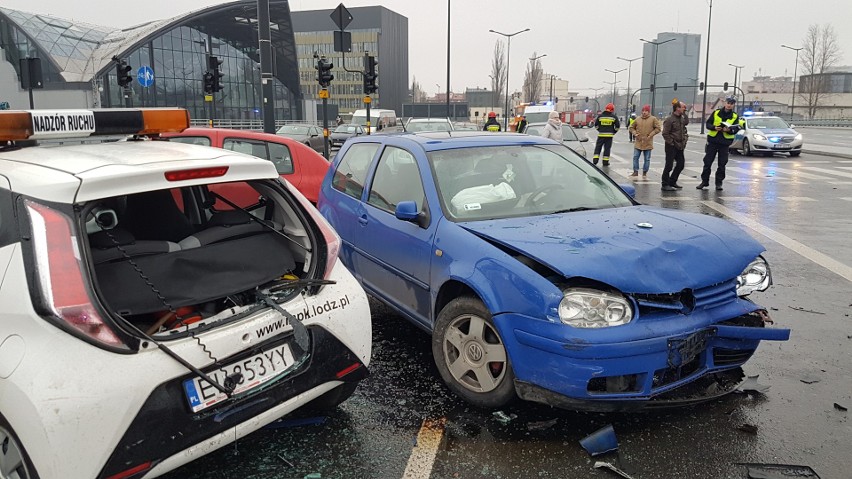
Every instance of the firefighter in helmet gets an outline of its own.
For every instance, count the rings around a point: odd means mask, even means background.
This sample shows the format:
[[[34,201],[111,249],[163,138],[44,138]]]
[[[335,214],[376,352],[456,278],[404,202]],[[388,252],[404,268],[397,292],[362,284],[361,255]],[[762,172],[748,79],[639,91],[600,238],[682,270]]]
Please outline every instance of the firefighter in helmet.
[[[488,119],[484,126],[483,131],[498,132],[502,131],[500,124],[497,121],[496,116],[497,116],[495,112],[492,111],[488,113]]]
[[[609,166],[609,158],[614,135],[620,128],[620,123],[618,118],[614,113],[615,107],[613,103],[608,103],[605,108],[605,111],[596,118],[594,125],[598,132],[598,136],[594,150],[593,163],[597,164],[600,158],[601,149],[603,149],[603,155],[602,166]]]

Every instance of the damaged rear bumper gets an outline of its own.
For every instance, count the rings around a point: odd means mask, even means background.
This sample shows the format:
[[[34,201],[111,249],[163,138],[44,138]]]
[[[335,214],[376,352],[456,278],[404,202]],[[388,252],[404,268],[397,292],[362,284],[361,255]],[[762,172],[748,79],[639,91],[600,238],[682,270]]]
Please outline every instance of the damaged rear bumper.
[[[502,335],[511,359],[516,378],[516,390],[522,399],[575,410],[609,411],[645,408],[654,398],[676,396],[676,391],[700,380],[713,380],[721,373],[739,368],[751,357],[762,340],[783,341],[789,339],[790,329],[763,327],[768,318],[762,310],[756,310],[723,322],[674,331],[667,335],[619,342],[562,341],[522,328],[530,319],[511,315],[498,319],[498,324],[511,325],[511,333]],[[717,387],[708,387],[707,400],[731,392]],[[700,394],[691,391],[694,400],[701,401]],[[733,381],[721,375],[722,382],[727,385]]]

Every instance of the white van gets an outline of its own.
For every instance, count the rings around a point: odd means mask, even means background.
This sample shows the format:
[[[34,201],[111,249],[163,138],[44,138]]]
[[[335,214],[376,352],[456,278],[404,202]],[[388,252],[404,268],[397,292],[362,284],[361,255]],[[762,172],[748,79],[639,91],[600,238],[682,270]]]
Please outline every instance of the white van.
[[[525,107],[524,112],[528,124],[533,123],[547,122],[549,117],[549,113],[555,110],[555,106],[552,104],[540,104],[536,105],[529,105]]]
[[[352,123],[359,125],[365,128],[369,133],[388,131],[402,131],[402,125],[398,120],[397,116],[394,110],[384,109],[370,109],[370,128],[367,128],[367,124],[366,109],[359,109],[354,112],[352,119]]]

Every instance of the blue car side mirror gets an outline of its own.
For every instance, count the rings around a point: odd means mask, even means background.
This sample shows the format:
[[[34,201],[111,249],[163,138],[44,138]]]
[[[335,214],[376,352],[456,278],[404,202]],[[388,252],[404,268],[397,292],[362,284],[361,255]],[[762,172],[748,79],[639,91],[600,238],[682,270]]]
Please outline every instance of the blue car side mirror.
[[[631,198],[635,198],[635,187],[634,185],[626,184],[619,184],[619,187],[627,193]]]
[[[395,212],[395,216],[399,219],[405,221],[414,221],[418,218],[419,214],[416,203],[415,201],[402,201],[397,204]]]

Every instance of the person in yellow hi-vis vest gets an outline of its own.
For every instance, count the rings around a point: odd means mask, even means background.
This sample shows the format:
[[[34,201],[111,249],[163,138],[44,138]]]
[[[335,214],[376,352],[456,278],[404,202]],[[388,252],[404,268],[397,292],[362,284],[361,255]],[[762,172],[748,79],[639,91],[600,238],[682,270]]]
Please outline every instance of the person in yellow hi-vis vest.
[[[593,164],[597,164],[600,158],[601,149],[603,149],[603,158],[602,165],[606,167],[609,166],[609,158],[614,135],[620,128],[620,123],[618,117],[613,113],[615,108],[614,103],[608,103],[605,108],[605,111],[596,118],[594,125],[598,132],[598,136],[594,151]]]
[[[631,113],[630,117],[628,121],[628,132],[629,142],[634,142],[634,135],[631,129],[630,128],[636,120],[636,113]]]
[[[707,142],[705,148],[704,164],[701,176],[701,183],[695,188],[701,190],[708,187],[712,164],[718,154],[718,162],[715,177],[715,188],[718,192],[723,190],[723,182],[725,178],[725,168],[728,161],[728,149],[732,143],[736,134],[745,124],[744,120],[738,116],[734,109],[736,102],[735,97],[727,97],[725,101],[724,107],[716,110],[709,116],[706,122],[707,134]]]
[[[502,129],[499,123],[496,118],[496,113],[492,111],[488,113],[488,121],[484,124],[483,131],[496,132],[500,132]]]

